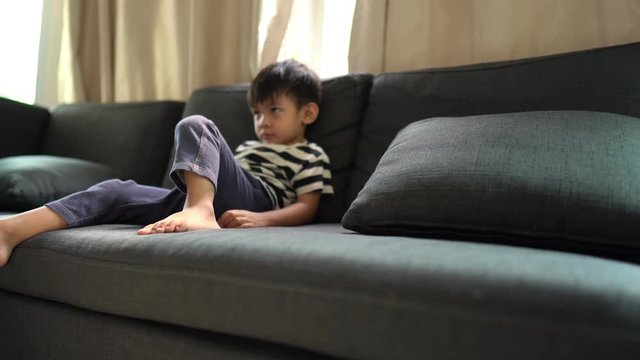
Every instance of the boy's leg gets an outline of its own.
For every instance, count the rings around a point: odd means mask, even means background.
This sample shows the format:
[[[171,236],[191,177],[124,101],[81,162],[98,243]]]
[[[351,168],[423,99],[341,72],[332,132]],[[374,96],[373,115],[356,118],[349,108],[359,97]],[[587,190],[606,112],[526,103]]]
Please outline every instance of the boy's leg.
[[[22,242],[36,235],[44,232],[66,228],[67,224],[62,217],[47,207],[42,206],[38,208],[6,218],[0,219],[0,267],[4,266],[8,260],[13,249]]]
[[[110,223],[118,223],[140,225],[144,225],[163,218],[181,209],[185,199],[184,195],[176,189],[172,190],[157,187],[138,184],[132,180],[124,181],[115,179],[105,181],[97,184],[84,191],[79,192],[49,203],[45,205],[63,218],[69,227],[76,227]]]
[[[186,194],[186,199],[183,209],[159,221],[151,223],[137,232],[141,235],[202,229],[214,229],[219,228],[214,214],[213,203],[219,166],[220,140],[217,130],[208,126],[209,120],[202,116],[196,115],[183,119],[176,125],[175,134],[176,152],[170,175],[172,180],[178,189]]]
[[[49,203],[42,207],[6,218],[0,219],[0,267],[6,263],[14,247],[26,240],[43,232],[71,227],[85,226],[108,223],[146,224],[156,221],[182,209],[185,199],[185,195],[176,189],[171,190],[138,184],[132,181],[109,180],[92,186],[88,189]]]
[[[254,211],[264,211],[272,209],[271,201],[259,181],[243,170],[235,160],[232,152],[220,132],[212,121],[202,116],[196,115],[181,120],[176,127],[176,152],[170,178],[180,190],[186,192],[187,198],[183,212],[195,205],[208,208],[203,212],[188,212],[190,216],[175,214],[164,220],[148,225],[139,233],[144,234],[160,232],[184,231],[201,228],[218,228],[216,217],[210,218],[211,211],[218,216],[230,209],[244,209]]]
[[[184,118],[176,127],[176,153],[174,163],[171,172],[171,178],[175,185],[184,192],[189,192],[181,175],[188,172],[198,175],[207,179],[213,184],[215,195],[214,207],[216,216],[220,216],[226,211],[232,209],[243,209],[257,212],[271,210],[273,206],[269,197],[261,183],[239,165],[220,131],[211,120],[199,115]]]

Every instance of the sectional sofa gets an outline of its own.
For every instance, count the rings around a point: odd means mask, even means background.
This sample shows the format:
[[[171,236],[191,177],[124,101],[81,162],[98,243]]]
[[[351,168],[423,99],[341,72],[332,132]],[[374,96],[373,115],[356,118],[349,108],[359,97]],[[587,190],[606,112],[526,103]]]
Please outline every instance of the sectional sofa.
[[[640,356],[640,62],[640,43],[537,58],[399,73],[354,74],[325,80],[320,119],[308,130],[308,138],[322,145],[330,157],[336,195],[324,198],[315,223],[301,227],[207,231],[137,237],[135,225],[112,224],[44,233],[21,244],[0,273],[0,358],[6,359],[629,359]],[[4,217],[115,176],[157,186],[171,186],[166,173],[171,156],[173,126],[184,116],[201,113],[216,122],[232,148],[254,135],[245,97],[246,84],[196,90],[186,103],[164,101],[121,104],[66,104],[50,110],[0,99],[0,212]]]

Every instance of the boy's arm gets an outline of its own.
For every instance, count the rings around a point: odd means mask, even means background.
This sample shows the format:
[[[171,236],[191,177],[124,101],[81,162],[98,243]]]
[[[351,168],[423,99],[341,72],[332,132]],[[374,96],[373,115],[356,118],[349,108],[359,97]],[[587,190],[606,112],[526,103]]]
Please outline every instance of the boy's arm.
[[[299,195],[297,202],[281,209],[258,213],[244,210],[230,210],[224,213],[218,220],[219,225],[224,228],[230,228],[241,227],[245,228],[252,227],[281,226],[293,226],[306,224],[313,221],[319,205],[321,194],[320,190]]]

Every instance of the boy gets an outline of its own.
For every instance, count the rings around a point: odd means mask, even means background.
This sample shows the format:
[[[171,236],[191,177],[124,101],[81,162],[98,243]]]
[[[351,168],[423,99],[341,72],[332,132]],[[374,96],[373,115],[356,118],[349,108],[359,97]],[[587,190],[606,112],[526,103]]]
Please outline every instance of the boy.
[[[319,111],[321,85],[318,76],[304,65],[292,59],[270,65],[261,71],[251,84],[248,97],[254,117],[254,129],[260,141],[247,141],[239,146],[234,156],[213,122],[199,115],[191,116],[180,121],[176,127],[176,153],[170,176],[176,187],[172,190],[136,184],[132,181],[109,180],[36,209],[0,220],[0,267],[6,264],[13,249],[23,241],[43,232],[71,227],[110,223],[149,224],[138,231],[140,235],[207,229],[270,226],[293,226],[311,222],[317,210],[321,195],[334,193],[330,183],[329,159],[321,147],[304,139],[306,127],[316,121]]]

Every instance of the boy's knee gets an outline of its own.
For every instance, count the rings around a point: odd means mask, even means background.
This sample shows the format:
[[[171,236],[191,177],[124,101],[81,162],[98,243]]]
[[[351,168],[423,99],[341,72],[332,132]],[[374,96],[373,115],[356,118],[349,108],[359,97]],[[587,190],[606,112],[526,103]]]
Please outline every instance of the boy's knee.
[[[216,139],[220,139],[222,135],[213,121],[201,115],[191,115],[179,121],[175,129],[175,133],[176,139],[185,139],[197,137],[201,137],[204,133],[208,132],[210,137]]]
[[[192,115],[187,117],[180,120],[176,126],[176,132],[182,133],[191,131],[194,129],[210,128],[216,132],[218,131],[213,121],[201,115]]]
[[[101,194],[110,194],[110,199],[115,201],[126,194],[126,190],[131,187],[137,185],[135,181],[131,180],[110,179],[98,183],[88,188],[87,191],[88,193]],[[104,200],[104,196],[100,196]]]
[[[118,179],[109,179],[96,184],[89,188],[89,190],[94,189],[99,189],[103,191],[114,191],[116,192],[120,190],[125,187],[129,187],[136,184],[134,180],[125,180],[125,181]]]

